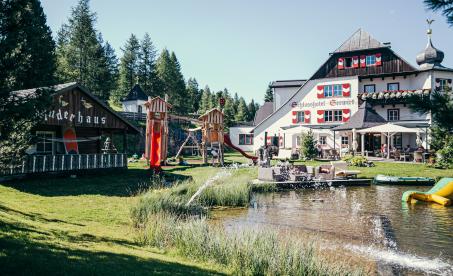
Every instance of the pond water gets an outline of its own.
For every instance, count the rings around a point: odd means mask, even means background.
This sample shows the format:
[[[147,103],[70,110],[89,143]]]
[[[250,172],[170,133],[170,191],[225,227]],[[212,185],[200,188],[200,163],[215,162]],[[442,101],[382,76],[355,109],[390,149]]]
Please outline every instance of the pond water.
[[[249,209],[217,212],[215,216],[216,220],[224,224],[227,229],[270,226],[293,233],[303,233],[313,235],[323,240],[332,241],[331,245],[354,254],[397,267],[407,274],[424,274],[453,275],[453,207],[444,207],[434,204],[425,203],[409,204],[401,202],[402,193],[407,190],[415,190],[426,191],[430,187],[384,186],[361,187],[308,189],[261,194],[255,194]]]

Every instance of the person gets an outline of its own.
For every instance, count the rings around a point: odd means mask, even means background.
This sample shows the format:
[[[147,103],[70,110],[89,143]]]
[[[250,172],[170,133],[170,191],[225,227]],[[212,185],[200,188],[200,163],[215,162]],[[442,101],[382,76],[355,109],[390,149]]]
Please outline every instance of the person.
[[[384,155],[388,154],[387,153],[388,147],[387,149],[387,144],[382,144],[381,149],[381,153]]]
[[[218,153],[215,149],[213,149],[211,150],[212,160],[212,165],[214,165],[216,161],[218,161],[219,154]]]
[[[316,145],[317,153],[318,158],[321,158],[322,156],[322,148],[320,144],[319,143]]]
[[[405,149],[403,150],[407,153],[409,153],[411,150],[410,145],[407,145]]]
[[[424,152],[425,151],[425,147],[424,149],[423,145],[421,145],[417,148],[417,152],[418,151]]]

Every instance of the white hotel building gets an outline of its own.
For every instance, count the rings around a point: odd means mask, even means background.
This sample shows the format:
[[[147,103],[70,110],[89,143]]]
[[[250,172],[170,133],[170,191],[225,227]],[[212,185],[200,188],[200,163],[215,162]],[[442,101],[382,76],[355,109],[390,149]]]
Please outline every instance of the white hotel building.
[[[352,148],[353,144],[357,146],[359,151],[373,153],[388,141],[383,133],[354,134],[358,130],[391,122],[398,125],[417,129],[417,133],[398,133],[392,136],[390,145],[399,149],[407,146],[416,147],[417,138],[422,140],[424,148],[429,148],[429,138],[430,114],[419,114],[412,112],[406,104],[405,98],[413,93],[429,95],[433,89],[443,90],[446,86],[452,88],[453,70],[440,65],[445,54],[433,46],[431,40],[431,30],[429,30],[428,43],[425,49],[415,58],[419,67],[414,67],[394,52],[388,43],[382,44],[360,28],[337,49],[328,58],[308,80],[284,81],[276,81],[271,85],[274,95],[274,101],[271,114],[259,120],[255,120],[255,125],[246,129],[253,134],[253,151],[264,145],[265,132],[268,138],[277,136],[279,140],[280,151],[288,156],[298,148],[298,138],[304,130],[312,129],[318,142],[324,148],[337,149]],[[353,135],[357,143],[352,143]],[[232,134],[232,140],[237,140]]]

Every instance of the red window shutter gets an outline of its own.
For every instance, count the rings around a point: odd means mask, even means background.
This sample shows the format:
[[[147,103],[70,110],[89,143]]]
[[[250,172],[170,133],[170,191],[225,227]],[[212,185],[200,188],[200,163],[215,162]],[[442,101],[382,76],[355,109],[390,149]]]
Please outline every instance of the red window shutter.
[[[344,58],[339,58],[338,61],[338,69],[340,70],[344,69]]]
[[[344,109],[342,110],[343,114],[342,113],[343,117],[343,122],[345,122],[349,121],[350,117],[350,109]]]
[[[324,123],[324,110],[317,110],[317,122],[320,123]]]
[[[359,60],[358,56],[353,56],[352,58],[353,64],[353,68],[358,68],[359,66]]]
[[[292,121],[293,124],[297,124],[297,118],[293,118]]]
[[[361,55],[360,58],[360,67],[366,67],[366,57],[365,55]]]
[[[324,98],[324,92],[323,90],[324,86],[322,85],[318,85],[317,88],[317,98]]]
[[[342,85],[342,96],[345,97],[350,97],[351,93],[349,92],[351,92],[351,88],[349,83],[346,83]]]
[[[311,123],[310,122],[311,117],[310,114],[310,110],[309,112],[308,110],[304,112],[304,122],[307,124]]]
[[[381,53],[377,53],[375,56],[376,60],[376,66],[381,66],[382,64],[382,58]]]
[[[292,113],[293,116],[296,116],[297,115],[297,111],[293,110]]]

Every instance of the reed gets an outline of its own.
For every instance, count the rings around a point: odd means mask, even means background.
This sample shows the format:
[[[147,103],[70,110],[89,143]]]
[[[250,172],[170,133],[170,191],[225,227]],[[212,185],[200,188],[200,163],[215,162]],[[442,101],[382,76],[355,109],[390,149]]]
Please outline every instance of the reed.
[[[161,212],[149,216],[146,224],[139,231],[139,242],[145,245],[156,247],[168,251],[173,251],[184,257],[201,261],[217,263],[230,269],[233,274],[242,275],[359,275],[361,271],[352,271],[342,263],[326,263],[317,257],[313,246],[302,242],[288,235],[280,237],[276,231],[268,230],[246,230],[234,232],[226,232],[222,226],[208,224],[205,218],[196,218],[186,219],[167,213]]]
[[[154,185],[147,191],[142,194],[137,205],[132,208],[131,213],[133,221],[136,226],[145,223],[149,214],[164,212],[180,216],[190,216],[195,215],[202,216],[208,214],[208,208],[216,206],[222,206],[235,207],[248,206],[251,196],[251,187],[250,182],[254,177],[254,170],[244,168],[242,169],[231,170],[231,175],[217,179],[211,185],[201,192],[200,196],[195,199],[190,205],[187,205],[188,201],[207,180],[215,175],[215,171],[197,178],[180,182],[175,182],[171,187],[165,187],[161,185]]]

